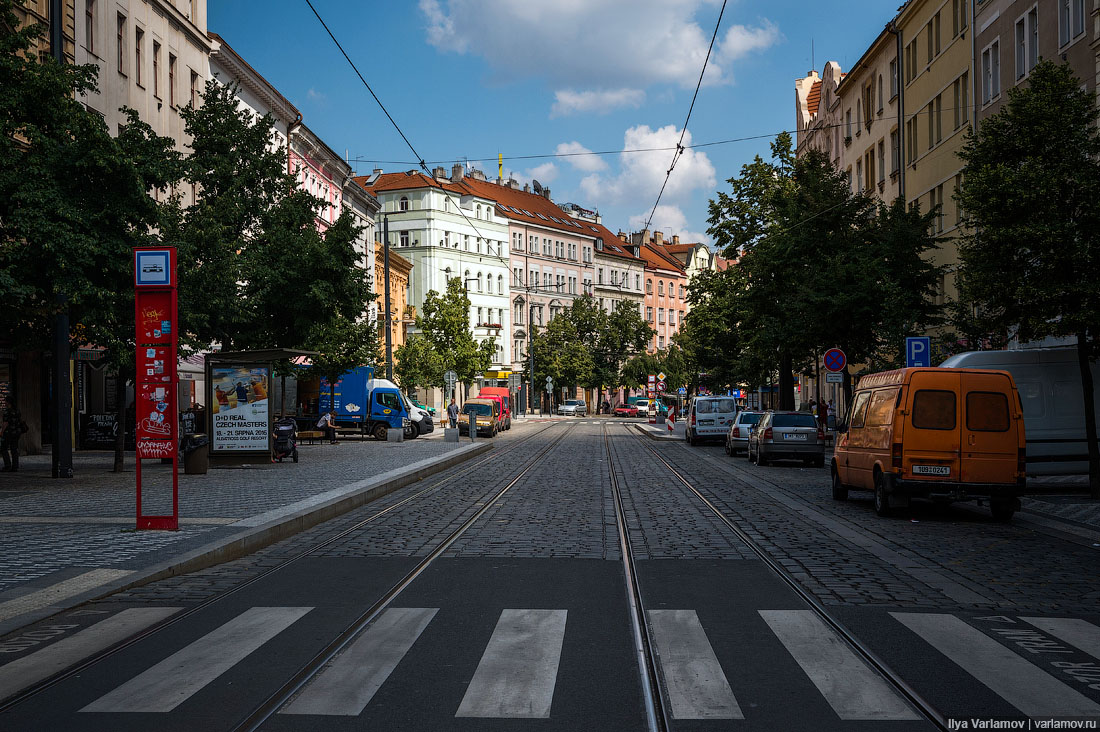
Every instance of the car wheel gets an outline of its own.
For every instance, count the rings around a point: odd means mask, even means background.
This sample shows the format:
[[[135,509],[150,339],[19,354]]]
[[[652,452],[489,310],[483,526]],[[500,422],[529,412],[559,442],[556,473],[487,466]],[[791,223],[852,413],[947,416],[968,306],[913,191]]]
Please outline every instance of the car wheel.
[[[874,473],[874,509],[876,514],[881,517],[889,517],[892,513],[886,489],[886,481],[885,477],[881,471],[876,469]]]
[[[404,433],[403,435],[405,440],[411,440],[416,438],[419,434],[419,429],[416,423],[410,423],[410,425],[404,428]]]
[[[374,439],[381,441],[385,441],[387,437],[387,424],[381,423],[375,426],[372,432]]]
[[[746,446],[746,459],[751,463],[753,459],[753,455],[751,447],[751,441]]]
[[[832,484],[832,498],[839,501],[846,501],[848,498],[848,488],[841,481],[839,477],[839,472],[834,469],[833,471]]]
[[[725,453],[726,453],[728,457],[733,455],[733,451],[729,442],[727,438],[724,447]]]
[[[761,451],[761,446],[758,445],[756,455],[756,464],[761,467],[767,466],[769,463],[768,458],[765,457],[762,450]]]
[[[996,522],[1010,522],[1015,512],[1014,502],[1010,500],[1007,501],[991,501],[990,506],[992,516]]]

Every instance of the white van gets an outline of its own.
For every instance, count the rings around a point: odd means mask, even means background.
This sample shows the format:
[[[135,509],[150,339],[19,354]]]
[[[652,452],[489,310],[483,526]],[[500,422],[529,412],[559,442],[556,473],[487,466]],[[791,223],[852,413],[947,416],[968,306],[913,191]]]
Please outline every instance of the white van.
[[[1030,475],[1082,474],[1088,472],[1088,455],[1084,423],[1084,402],[1076,347],[1058,347],[1014,350],[965,352],[951,357],[941,363],[942,367],[1004,370],[1012,374],[1022,403],[1026,435],[1026,473]],[[1100,387],[1100,364],[1092,363],[1093,383]],[[1100,414],[1100,389],[1096,389],[1094,404]]]
[[[633,404],[638,408],[638,417],[648,417],[651,406],[651,401],[647,399],[639,399]]]
[[[731,396],[701,396],[693,399],[686,414],[685,439],[693,446],[704,440],[724,440],[729,429],[737,415],[737,401]]]

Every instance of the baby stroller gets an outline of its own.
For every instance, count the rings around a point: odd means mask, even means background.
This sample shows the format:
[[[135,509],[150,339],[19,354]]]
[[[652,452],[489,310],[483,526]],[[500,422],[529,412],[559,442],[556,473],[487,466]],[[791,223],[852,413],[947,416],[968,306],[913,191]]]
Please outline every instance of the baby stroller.
[[[286,457],[291,457],[296,464],[298,460],[298,453],[296,441],[296,421],[290,417],[282,417],[273,424],[273,435],[274,439],[272,451],[272,459],[281,462]]]

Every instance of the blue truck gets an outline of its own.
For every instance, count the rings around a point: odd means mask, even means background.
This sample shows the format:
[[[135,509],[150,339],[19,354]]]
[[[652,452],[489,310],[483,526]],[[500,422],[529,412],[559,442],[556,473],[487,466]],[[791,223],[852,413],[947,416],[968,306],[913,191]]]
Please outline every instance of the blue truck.
[[[323,378],[320,383],[319,410],[321,414],[335,409],[337,424],[350,424],[359,426],[363,434],[369,434],[380,440],[386,440],[386,429],[404,429],[405,437],[411,439],[421,433],[413,421],[408,400],[396,385],[386,379],[375,379],[373,367],[359,367],[346,373],[332,385]]]

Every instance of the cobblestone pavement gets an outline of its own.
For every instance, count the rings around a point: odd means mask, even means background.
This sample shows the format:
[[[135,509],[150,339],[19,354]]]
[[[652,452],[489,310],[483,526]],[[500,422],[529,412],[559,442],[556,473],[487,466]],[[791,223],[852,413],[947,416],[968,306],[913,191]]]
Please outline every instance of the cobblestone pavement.
[[[132,454],[128,455],[124,473],[110,473],[113,455],[107,452],[77,452],[74,458],[76,476],[71,482],[51,479],[49,455],[23,457],[18,473],[0,473],[0,602],[13,599],[79,573],[79,568],[108,568],[130,570],[151,566],[241,530],[235,523],[301,502],[355,482],[429,458],[440,457],[463,444],[421,440],[398,443],[346,440],[337,445],[300,445],[300,462],[264,463],[245,468],[213,469],[202,475],[179,474],[180,531],[134,531],[136,475]],[[170,497],[170,466],[146,461],[142,479],[161,485]],[[146,514],[158,511],[155,503],[144,507]]]
[[[833,501],[827,470],[779,465],[761,468],[741,458],[729,459],[719,447],[692,447],[660,444],[657,449],[781,562],[801,583],[827,604],[847,603],[969,609],[1014,608],[1023,611],[1094,612],[1100,600],[1100,575],[1096,570],[1100,549],[1020,525],[998,523],[985,513],[952,507],[942,508],[915,502],[909,518],[880,519],[872,512],[870,496],[854,493],[848,502]]]

